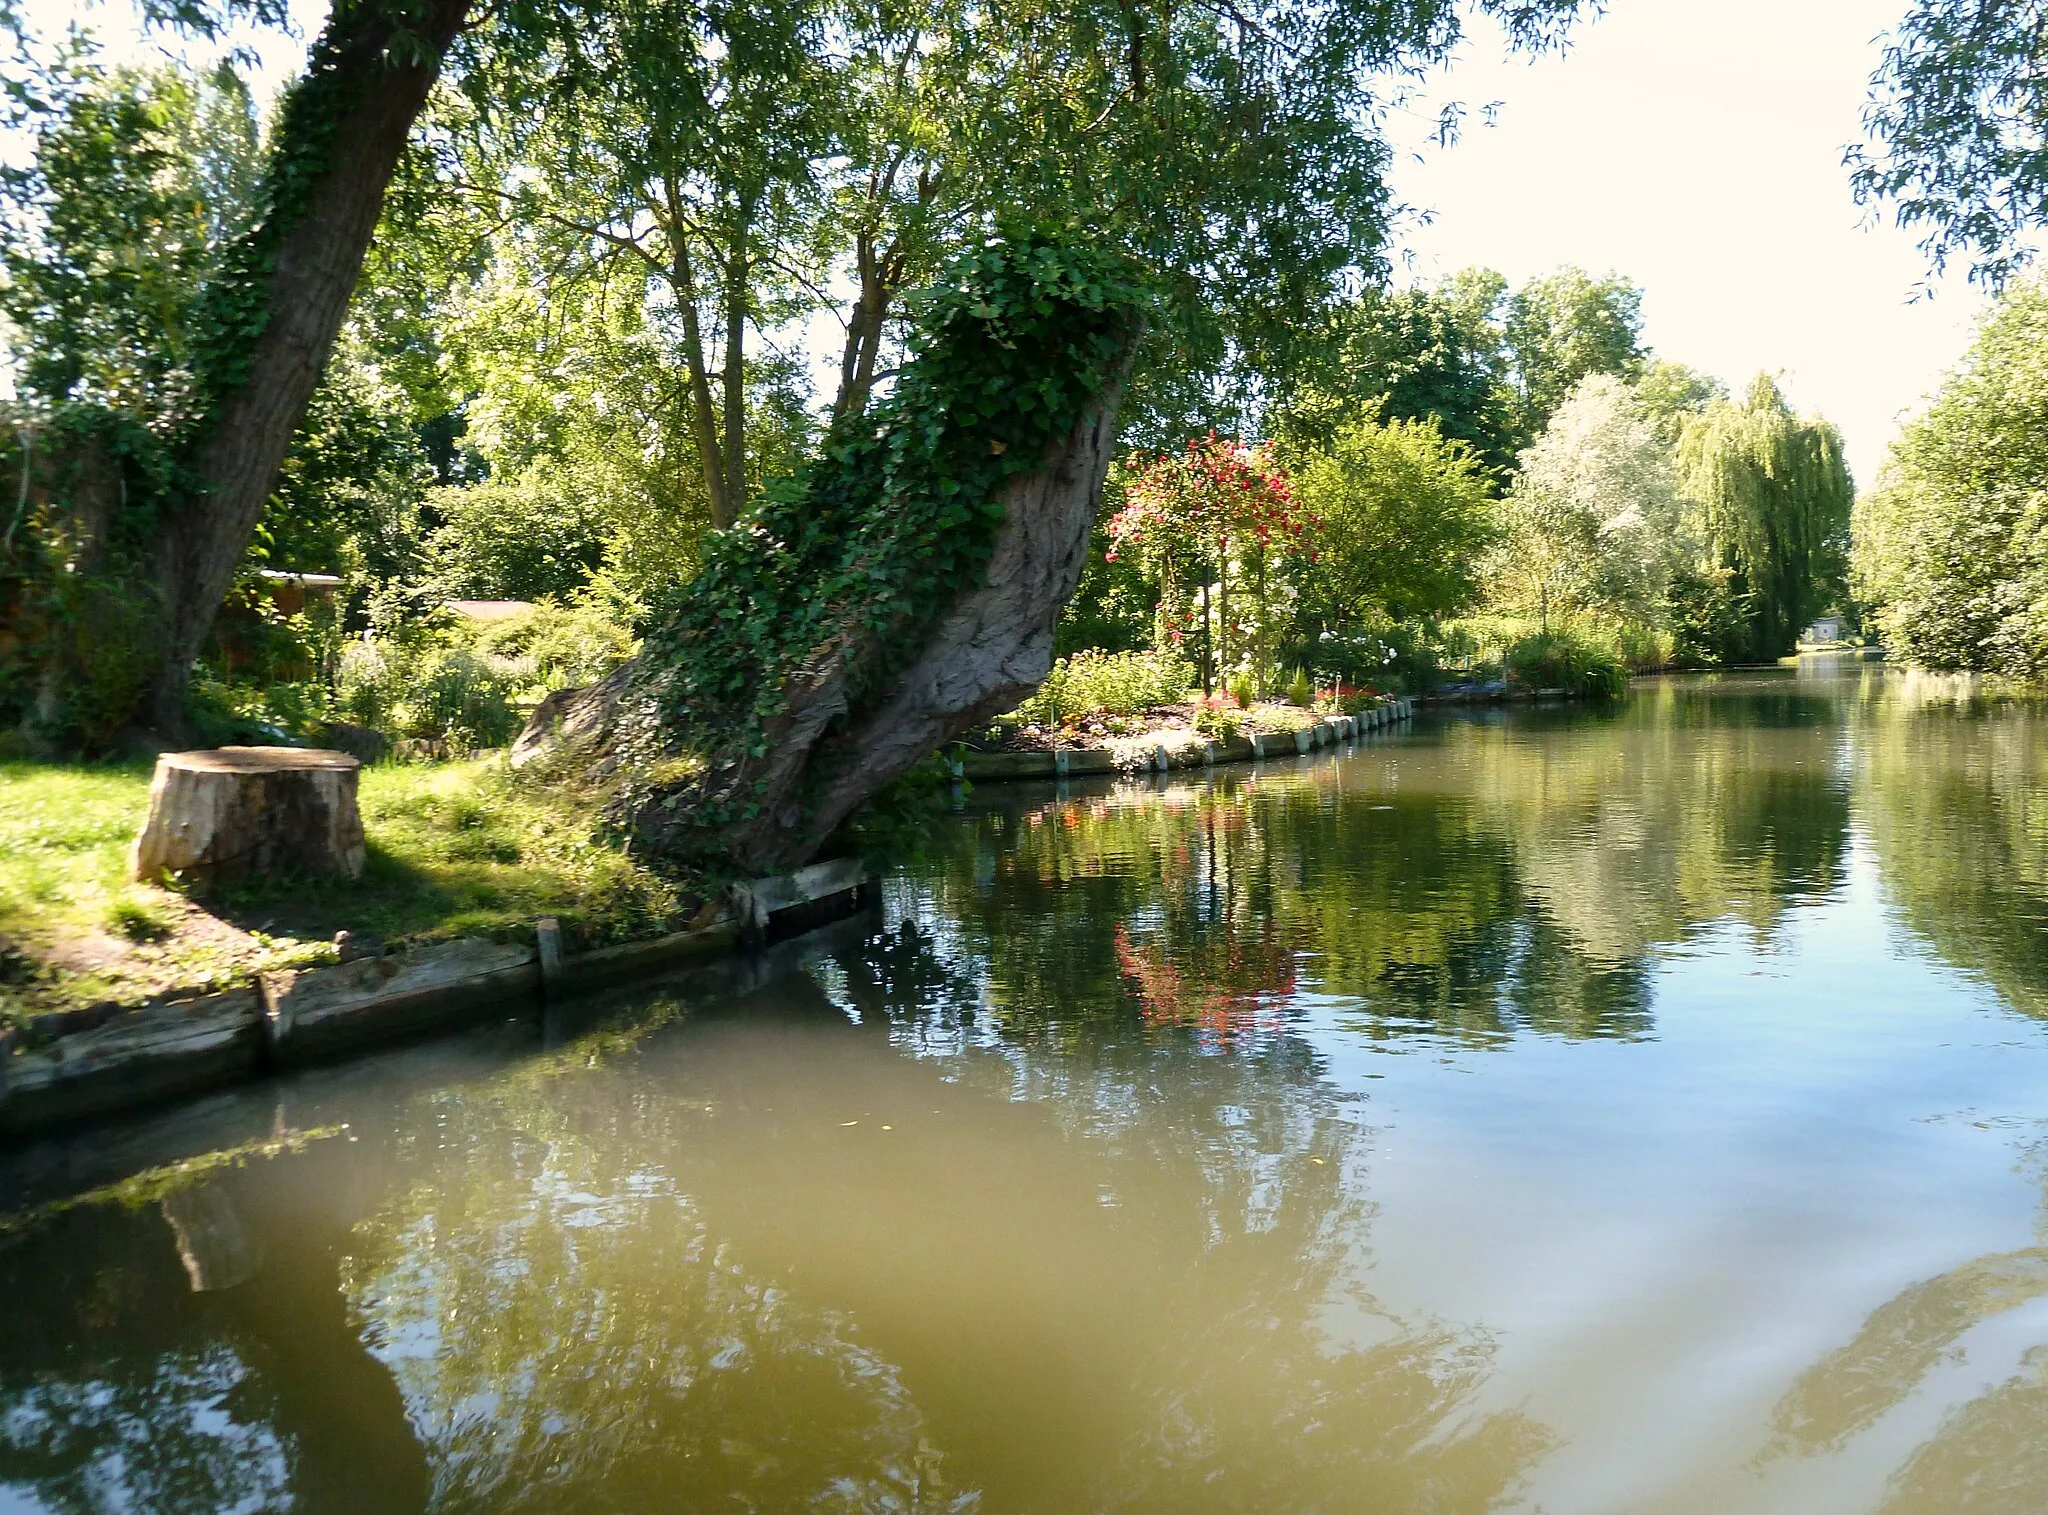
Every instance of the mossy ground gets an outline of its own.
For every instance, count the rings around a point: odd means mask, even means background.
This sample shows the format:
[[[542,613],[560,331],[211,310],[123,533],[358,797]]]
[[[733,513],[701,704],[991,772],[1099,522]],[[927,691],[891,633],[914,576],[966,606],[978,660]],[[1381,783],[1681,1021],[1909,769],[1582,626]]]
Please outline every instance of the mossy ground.
[[[362,880],[284,880],[197,899],[174,887],[138,883],[127,877],[127,855],[146,813],[151,767],[0,762],[0,1019],[108,1000],[139,1000],[171,989],[229,984],[261,969],[331,961],[337,929],[394,943],[530,932],[536,917],[555,914],[578,946],[630,939],[680,927],[702,901],[701,881],[662,875],[627,855],[604,834],[595,806],[570,791],[522,782],[493,756],[464,762],[368,767],[359,786],[369,856]]]

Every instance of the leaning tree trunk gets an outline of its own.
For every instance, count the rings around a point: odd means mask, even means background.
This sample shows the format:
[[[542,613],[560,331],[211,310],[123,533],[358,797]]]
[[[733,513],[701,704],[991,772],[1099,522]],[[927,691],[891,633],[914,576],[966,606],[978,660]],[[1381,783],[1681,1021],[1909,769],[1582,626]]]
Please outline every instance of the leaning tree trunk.
[[[982,584],[960,596],[936,621],[922,651],[881,693],[852,711],[848,688],[867,648],[855,642],[838,643],[795,684],[767,732],[766,755],[747,771],[751,814],[718,828],[713,844],[735,864],[764,874],[793,869],[812,858],[853,810],[945,743],[1023,702],[1051,670],[1056,624],[1080,577],[1113,444],[1121,369],[1037,470],[1014,478],[1002,494],[1006,510]],[[602,752],[633,698],[638,670],[630,663],[598,685],[549,697],[514,747],[515,764],[557,749],[588,756]],[[697,850],[704,844],[685,816],[656,799],[633,816],[634,830],[657,850]]]
[[[399,156],[474,0],[428,0],[414,8],[379,0],[341,0],[286,107],[266,175],[267,211],[210,295],[214,319],[254,327],[246,346],[217,353],[207,378],[216,393],[215,408],[192,453],[194,492],[163,528],[155,560],[165,631],[144,715],[157,732],[174,736],[183,730],[185,687],[306,410],[344,319]]]

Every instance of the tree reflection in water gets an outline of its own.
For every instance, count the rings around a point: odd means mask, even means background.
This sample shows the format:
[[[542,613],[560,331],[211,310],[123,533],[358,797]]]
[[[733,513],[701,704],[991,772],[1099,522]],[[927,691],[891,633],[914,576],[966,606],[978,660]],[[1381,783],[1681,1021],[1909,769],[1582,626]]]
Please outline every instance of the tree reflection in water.
[[[2048,809],[2039,805],[2036,718],[1954,722],[1873,683],[1845,701],[1789,680],[1720,700],[1709,683],[1651,685],[1615,714],[1463,720],[1352,758],[1081,792],[991,791],[891,886],[892,929],[730,999],[659,1000],[484,1079],[351,1105],[351,1139],[217,1173],[166,1206],[83,1206],[0,1240],[11,1328],[0,1336],[0,1482],[58,1510],[575,1511],[658,1509],[1485,1511],[1513,1503],[1553,1437],[1532,1415],[1504,1409],[1487,1324],[1392,1310],[1374,1295],[1376,1133],[1317,1049],[1360,1041],[1473,1050],[1460,1072],[1517,1043],[1651,1040],[1663,976],[1704,942],[1738,961],[1792,948],[1801,909],[1840,893],[1853,855],[1875,859],[1899,923],[2030,1013],[2048,1013]],[[1761,1468],[1850,1452],[1928,1385],[1978,1324],[2048,1296],[2048,1241],[1959,1263],[1901,1292],[1782,1394]],[[2034,1510],[2048,1481],[2048,1379],[2032,1357],[1894,1459],[1886,1515]]]
[[[1263,1034],[1181,1051],[1201,1030],[1076,1024],[1045,1040],[991,1034],[975,1022],[972,983],[949,971],[913,929],[845,957],[824,980],[790,980],[593,1078],[579,1049],[535,1073],[463,1096],[420,1125],[405,1188],[360,1229],[349,1289],[378,1327],[435,1470],[439,1509],[646,1508],[664,1489],[757,1509],[1161,1509],[1312,1508],[1332,1496],[1381,1508],[1480,1511],[1499,1501],[1544,1442],[1520,1416],[1461,1414],[1490,1357],[1482,1337],[1387,1320],[1358,1288],[1356,1262],[1366,1227],[1359,1133],[1297,1042]]]
[[[1453,723],[1429,745],[1218,776],[1211,784],[1126,785],[1085,798],[993,803],[924,873],[914,907],[985,964],[990,1005],[1005,1025],[1105,1011],[1121,991],[1133,994],[1151,1020],[1219,1022],[1286,1009],[1301,990],[1347,1000],[1346,1023],[1368,1037],[1404,1037],[1426,1030],[1485,1046],[1527,1031],[1570,1038],[1647,1036],[1653,1025],[1649,975],[1658,952],[1701,930],[1737,922],[1766,946],[1790,907],[1840,884],[1850,809],[1838,720],[1816,722],[1811,699],[1745,702],[1736,719],[1709,722],[1689,708],[1698,697],[1654,687],[1622,714],[1547,741],[1542,727],[1478,720]]]

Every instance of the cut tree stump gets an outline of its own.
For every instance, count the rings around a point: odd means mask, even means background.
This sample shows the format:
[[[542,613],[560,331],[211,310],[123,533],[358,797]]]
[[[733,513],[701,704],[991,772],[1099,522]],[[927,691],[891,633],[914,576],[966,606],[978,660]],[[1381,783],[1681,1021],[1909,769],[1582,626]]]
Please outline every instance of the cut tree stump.
[[[151,882],[168,872],[202,889],[259,878],[309,874],[358,878],[366,857],[357,799],[358,759],[337,751],[293,748],[225,747],[159,756],[155,772],[148,815],[131,858],[133,876]]]

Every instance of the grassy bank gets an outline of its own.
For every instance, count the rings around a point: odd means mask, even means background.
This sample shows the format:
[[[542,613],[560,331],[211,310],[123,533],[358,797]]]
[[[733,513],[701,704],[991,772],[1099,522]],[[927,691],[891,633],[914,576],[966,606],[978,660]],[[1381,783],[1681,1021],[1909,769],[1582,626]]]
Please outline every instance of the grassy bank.
[[[700,902],[689,881],[661,877],[602,838],[594,810],[563,794],[517,783],[498,756],[457,763],[377,766],[363,771],[359,793],[369,856],[360,882],[301,880],[228,891],[199,901],[173,888],[136,883],[126,876],[127,854],[146,812],[151,767],[0,763],[0,1018],[235,981],[261,969],[331,961],[336,930],[396,943],[529,931],[538,915],[557,914],[574,942],[590,945],[648,935],[682,924]]]

